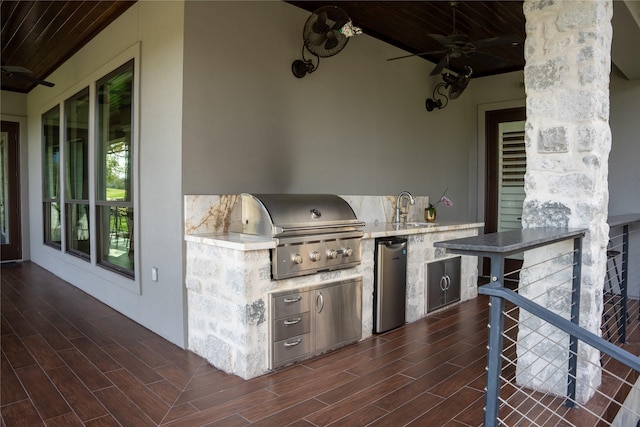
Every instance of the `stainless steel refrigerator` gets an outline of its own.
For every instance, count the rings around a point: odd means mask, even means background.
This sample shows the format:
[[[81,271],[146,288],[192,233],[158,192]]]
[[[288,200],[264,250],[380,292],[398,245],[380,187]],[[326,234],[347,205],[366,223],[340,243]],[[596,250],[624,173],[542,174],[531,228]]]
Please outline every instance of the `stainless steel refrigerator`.
[[[407,238],[393,237],[376,239],[375,255],[376,263],[374,278],[374,322],[373,333],[382,333],[401,326],[405,323],[406,299],[406,276],[407,254]]]

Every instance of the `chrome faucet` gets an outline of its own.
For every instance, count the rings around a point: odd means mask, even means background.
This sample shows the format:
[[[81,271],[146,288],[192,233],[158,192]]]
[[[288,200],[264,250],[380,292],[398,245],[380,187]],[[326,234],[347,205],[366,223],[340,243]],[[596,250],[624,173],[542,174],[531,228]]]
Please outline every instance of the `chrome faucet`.
[[[403,197],[407,198],[408,196],[410,205],[414,205],[415,203],[414,197],[407,191],[401,191],[397,197],[395,212],[395,223],[401,223],[400,219],[401,213],[401,201]],[[408,214],[408,205],[407,208],[407,213],[404,215]],[[406,215],[405,217],[405,223],[406,221]],[[406,207],[406,202],[405,205]]]

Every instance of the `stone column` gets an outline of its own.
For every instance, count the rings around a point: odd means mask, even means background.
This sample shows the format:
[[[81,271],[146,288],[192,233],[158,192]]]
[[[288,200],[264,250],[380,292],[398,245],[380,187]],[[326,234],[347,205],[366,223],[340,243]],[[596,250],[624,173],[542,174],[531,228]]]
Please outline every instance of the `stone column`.
[[[606,269],[606,250],[609,228],[606,222],[608,206],[608,159],[611,143],[609,123],[609,89],[612,0],[563,1],[559,0],[524,0],[524,9],[526,20],[525,68],[524,72],[527,101],[526,143],[527,169],[525,185],[526,194],[522,222],[524,228],[550,226],[588,229],[583,245],[580,325],[600,336],[603,285]],[[518,362],[516,379],[519,384],[560,395],[566,394],[566,367],[568,338],[538,320],[521,313],[518,343]],[[548,266],[532,268],[522,274],[521,288],[530,282],[534,285],[520,290],[524,296],[538,295],[536,302],[568,318],[571,299],[570,282],[560,289],[542,278],[549,274]],[[581,345],[579,351],[577,399],[586,403],[600,383],[599,352]],[[537,260],[572,251],[572,243],[556,245],[551,251],[545,248],[525,254],[524,266],[534,266]],[[563,256],[557,264],[570,263],[570,256]],[[561,273],[569,280],[570,273]],[[523,350],[533,347],[534,351]]]

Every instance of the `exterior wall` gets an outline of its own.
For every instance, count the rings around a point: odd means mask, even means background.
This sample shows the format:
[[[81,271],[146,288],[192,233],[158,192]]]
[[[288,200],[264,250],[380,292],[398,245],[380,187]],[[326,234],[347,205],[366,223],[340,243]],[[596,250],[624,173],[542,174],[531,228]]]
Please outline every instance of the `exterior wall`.
[[[640,108],[640,80],[628,80],[614,67],[611,74],[610,97],[611,112],[610,121],[612,136],[611,151],[609,157],[609,215],[616,215],[640,212],[640,171],[637,160],[640,155],[640,122],[637,118],[637,113]],[[628,277],[630,285],[629,294],[631,298],[640,298],[640,224],[632,224],[630,238],[630,257]],[[621,230],[611,229],[611,235],[619,235]]]
[[[0,98],[0,106],[2,115],[8,115],[26,117],[27,113],[27,96],[24,94],[6,91],[2,91]]]
[[[317,71],[298,80],[290,71],[291,62],[300,57],[302,45],[301,32],[309,13],[283,2],[266,1],[242,2],[187,2],[185,16],[185,101],[183,135],[184,194],[236,194],[241,192],[260,193],[322,193],[372,195],[397,194],[404,189],[415,195],[438,197],[446,187],[455,207],[440,211],[443,220],[476,221],[475,205],[469,203],[476,195],[477,161],[477,104],[524,98],[521,72],[473,80],[463,95],[442,110],[427,112],[424,105],[440,78],[429,77],[433,64],[418,58],[389,62],[385,60],[403,52],[365,34],[353,37],[343,51],[330,58],[323,58]],[[251,31],[239,31],[238,22]]]
[[[30,243],[32,260],[136,321],[180,346],[184,346],[186,325],[185,312],[186,298],[183,281],[183,221],[181,207],[181,173],[180,166],[181,148],[183,25],[184,3],[177,1],[160,2],[138,2],[51,75],[47,78],[56,84],[54,88],[37,87],[28,94],[29,219],[32,230]],[[138,178],[134,185],[135,209],[139,216],[136,222],[136,280],[131,280],[44,245],[42,232],[41,153],[41,115],[46,111],[119,66],[132,57],[136,57],[135,72],[139,78],[139,98],[134,98],[134,104],[139,106],[136,138],[134,142],[134,165]],[[158,282],[151,282],[151,267],[158,267]]]

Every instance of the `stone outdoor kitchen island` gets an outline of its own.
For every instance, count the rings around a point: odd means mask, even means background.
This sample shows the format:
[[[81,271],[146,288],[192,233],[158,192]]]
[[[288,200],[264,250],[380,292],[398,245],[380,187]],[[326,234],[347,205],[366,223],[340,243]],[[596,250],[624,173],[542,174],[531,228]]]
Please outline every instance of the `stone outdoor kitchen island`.
[[[371,337],[373,328],[374,238],[403,234],[408,240],[406,322],[413,322],[427,315],[426,304],[426,269],[430,262],[452,258],[442,249],[433,247],[434,241],[476,236],[481,223],[445,223],[423,228],[391,225],[396,196],[342,196],[352,207],[359,219],[365,222],[361,264],[356,267],[279,280],[272,280],[270,251],[275,245],[274,240],[258,236],[224,232],[229,227],[229,214],[238,196],[234,195],[210,196],[185,196],[185,237],[187,249],[186,283],[188,298],[189,349],[202,356],[217,368],[247,379],[264,374],[273,369],[270,357],[271,344],[269,304],[271,293],[333,283],[353,279],[362,279],[362,339]],[[463,256],[461,260],[461,301],[477,297],[477,257]],[[418,221],[428,203],[427,197],[417,197],[408,221]]]

